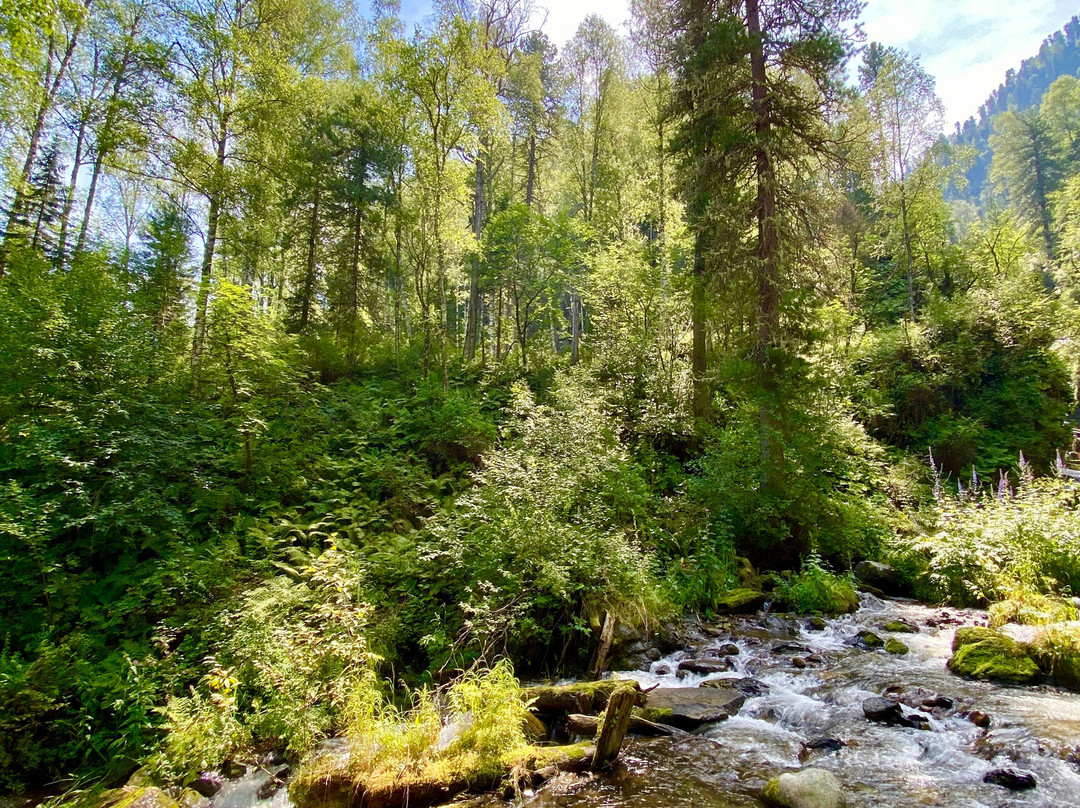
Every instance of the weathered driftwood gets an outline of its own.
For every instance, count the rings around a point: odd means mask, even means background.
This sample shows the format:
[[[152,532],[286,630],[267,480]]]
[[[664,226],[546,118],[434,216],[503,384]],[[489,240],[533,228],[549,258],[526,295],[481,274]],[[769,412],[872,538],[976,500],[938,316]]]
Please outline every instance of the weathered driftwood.
[[[630,719],[628,734],[644,736],[672,736],[676,732],[675,728],[651,721],[633,714]],[[600,717],[580,714],[570,714],[566,721],[567,729],[573,734],[584,737],[592,737],[597,733],[600,723]]]
[[[640,686],[635,682],[621,684],[611,695],[597,735],[596,748],[591,767],[594,771],[606,768],[617,758],[630,723],[633,709],[643,701]]]

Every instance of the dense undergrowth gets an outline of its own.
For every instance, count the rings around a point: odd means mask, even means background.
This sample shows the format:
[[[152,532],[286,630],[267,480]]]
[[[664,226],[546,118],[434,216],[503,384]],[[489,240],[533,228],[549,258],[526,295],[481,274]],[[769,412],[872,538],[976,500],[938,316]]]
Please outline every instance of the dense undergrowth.
[[[143,760],[177,780],[222,760],[274,748],[297,758],[328,734],[376,734],[405,723],[426,750],[434,732],[430,691],[408,715],[385,706],[411,689],[440,686],[462,670],[511,658],[523,675],[585,670],[607,612],[632,625],[716,609],[726,589],[761,583],[745,558],[776,572],[773,598],[801,612],[843,612],[857,604],[850,569],[859,558],[889,556],[907,573],[922,598],[956,603],[1027,602],[1080,588],[1077,493],[1024,467],[991,492],[976,484],[952,495],[905,446],[925,439],[925,420],[899,426],[907,437],[885,446],[864,430],[866,399],[841,399],[824,353],[795,368],[782,430],[785,449],[779,482],[761,466],[756,405],[741,392],[738,365],[718,384],[713,422],[695,425],[679,415],[665,382],[641,365],[630,388],[608,363],[588,369],[553,361],[532,371],[454,367],[447,390],[410,357],[336,378],[319,368],[318,354],[223,288],[210,312],[219,335],[194,371],[184,354],[145,347],[163,339],[137,310],[122,304],[124,289],[106,261],[92,256],[59,275],[31,257],[13,264],[0,294],[0,319],[20,326],[0,331],[0,585],[0,607],[5,617],[0,677],[0,786],[18,788],[74,773],[118,780]],[[1046,376],[1029,361],[1019,378],[1058,407],[1067,400],[1058,372]],[[1023,447],[1053,445],[1060,428],[1046,408],[1038,410]],[[990,419],[971,445],[999,461]],[[1015,347],[990,342],[978,350],[1009,362]],[[997,396],[998,407],[1030,407],[1034,398]],[[449,698],[469,699],[468,679]]]

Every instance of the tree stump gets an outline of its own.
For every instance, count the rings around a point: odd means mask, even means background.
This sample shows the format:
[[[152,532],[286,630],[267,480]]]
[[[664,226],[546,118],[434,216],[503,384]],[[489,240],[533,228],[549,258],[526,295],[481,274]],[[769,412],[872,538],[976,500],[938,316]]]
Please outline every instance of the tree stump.
[[[607,767],[617,758],[630,723],[632,710],[639,702],[641,695],[640,687],[634,682],[617,688],[609,699],[606,711],[597,736],[596,749],[591,768],[596,771]]]

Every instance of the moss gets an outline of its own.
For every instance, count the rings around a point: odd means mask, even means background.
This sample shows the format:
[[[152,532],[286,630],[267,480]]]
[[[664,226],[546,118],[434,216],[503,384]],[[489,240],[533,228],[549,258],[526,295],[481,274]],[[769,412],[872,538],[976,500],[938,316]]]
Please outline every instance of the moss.
[[[604,709],[611,694],[621,681],[617,679],[608,679],[588,682],[581,682],[564,685],[540,685],[524,689],[524,697],[532,710],[542,713],[575,712],[594,714]]]
[[[991,626],[998,627],[1010,622],[1025,625],[1043,625],[1051,623],[1078,620],[1078,607],[1061,597],[1030,593],[1023,593],[993,604],[989,609]]]
[[[884,648],[886,652],[896,655],[906,655],[909,651],[908,647],[903,643],[893,638],[890,638],[885,641]]]
[[[494,759],[472,752],[434,759],[411,761],[402,767],[383,768],[375,772],[361,772],[351,758],[324,756],[303,767],[289,785],[289,796],[299,808],[352,808],[361,804],[366,808],[394,808],[406,804],[418,808],[447,802],[460,793],[499,790],[507,781],[535,783],[561,770],[582,770],[591,760],[593,747],[586,743],[544,747],[527,745],[510,751]]]
[[[993,640],[1002,636],[999,632],[985,627],[977,626],[966,626],[957,629],[952,642],[951,649],[954,653],[959,650],[962,646],[984,641],[989,640]]]
[[[970,678],[991,680],[1017,684],[1029,684],[1042,679],[1042,673],[1036,663],[1027,653],[1025,647],[1008,637],[993,630],[977,627],[967,627],[958,630],[953,644],[954,652],[948,663],[949,669],[956,674]]]
[[[723,593],[716,597],[713,604],[714,611],[724,614],[740,614],[756,612],[762,608],[767,598],[763,592],[757,590],[745,588],[736,588]]]
[[[900,620],[893,620],[886,623],[881,627],[883,631],[894,633],[918,633],[918,628],[910,623]]]

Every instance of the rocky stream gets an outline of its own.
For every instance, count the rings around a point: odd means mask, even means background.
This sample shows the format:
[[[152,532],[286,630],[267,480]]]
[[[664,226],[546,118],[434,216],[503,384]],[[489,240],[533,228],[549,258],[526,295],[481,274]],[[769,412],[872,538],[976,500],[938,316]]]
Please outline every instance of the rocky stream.
[[[861,608],[854,614],[829,620],[768,615],[768,611],[685,630],[682,649],[651,662],[642,657],[640,669],[612,673],[613,677],[634,679],[651,690],[649,712],[683,728],[668,737],[628,737],[616,768],[606,775],[564,773],[514,800],[518,808],[655,808],[761,806],[763,788],[779,774],[809,770],[831,772],[848,808],[882,808],[894,806],[1069,808],[1080,804],[1080,695],[1049,685],[1012,686],[964,679],[946,669],[954,632],[958,626],[986,624],[985,612],[939,608],[863,595]],[[267,789],[270,771],[257,770],[224,786],[212,799],[212,808],[291,808],[287,788]],[[490,797],[471,800],[470,805],[505,805]]]

